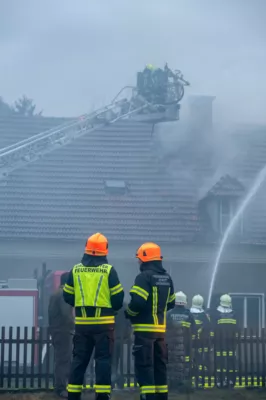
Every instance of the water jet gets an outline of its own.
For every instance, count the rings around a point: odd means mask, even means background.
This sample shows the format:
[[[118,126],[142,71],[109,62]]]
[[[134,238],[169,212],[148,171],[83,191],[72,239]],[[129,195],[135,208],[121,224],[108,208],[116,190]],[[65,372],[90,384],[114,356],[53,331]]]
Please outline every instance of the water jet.
[[[266,165],[260,171],[256,177],[254,182],[249,191],[246,195],[243,201],[239,207],[236,213],[229,223],[226,229],[220,244],[214,264],[213,268],[212,273],[208,297],[207,307],[210,308],[210,305],[214,287],[216,277],[219,267],[221,257],[230,235],[233,231],[239,219],[252,199],[259,189],[266,177]]]

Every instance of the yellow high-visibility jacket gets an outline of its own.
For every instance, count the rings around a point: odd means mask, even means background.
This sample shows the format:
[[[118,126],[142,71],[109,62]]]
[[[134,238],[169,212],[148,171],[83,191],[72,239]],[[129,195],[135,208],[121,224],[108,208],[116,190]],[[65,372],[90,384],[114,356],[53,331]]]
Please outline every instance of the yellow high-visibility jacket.
[[[98,257],[88,256],[83,258],[86,260],[86,265],[83,263],[76,264],[70,272],[68,280],[64,287],[63,293],[65,301],[75,307],[75,325],[107,325],[115,323],[115,312],[119,310],[123,305],[124,291],[119,279],[116,271],[112,265],[108,264],[106,257]]]

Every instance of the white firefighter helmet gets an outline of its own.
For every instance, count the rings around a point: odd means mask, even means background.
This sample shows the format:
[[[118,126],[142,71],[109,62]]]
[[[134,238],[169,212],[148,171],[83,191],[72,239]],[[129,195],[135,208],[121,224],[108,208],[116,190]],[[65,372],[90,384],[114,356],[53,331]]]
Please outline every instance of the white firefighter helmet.
[[[175,304],[178,305],[187,305],[187,296],[181,291],[180,291],[175,294]]]
[[[202,296],[198,294],[199,295],[195,295],[192,299],[192,307],[195,308],[202,309],[204,301],[204,300]]]
[[[220,304],[223,308],[224,307],[230,308],[232,305],[232,300],[230,295],[229,294],[225,294],[220,297]]]

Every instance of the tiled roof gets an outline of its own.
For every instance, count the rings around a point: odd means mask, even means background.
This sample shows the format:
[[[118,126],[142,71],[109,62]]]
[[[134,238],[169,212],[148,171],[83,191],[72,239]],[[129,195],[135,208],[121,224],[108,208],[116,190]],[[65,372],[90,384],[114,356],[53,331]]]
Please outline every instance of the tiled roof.
[[[38,133],[48,130],[52,128],[60,125],[69,120],[65,118],[45,117],[38,116],[30,117],[26,117],[18,115],[11,115],[13,116],[0,117],[0,148],[3,148],[7,146],[15,143],[25,139]]]
[[[5,237],[68,238],[74,239],[85,238],[90,232],[101,231],[114,240],[135,241],[148,240],[172,242],[193,241],[198,230],[196,191],[192,186],[188,186],[186,176],[179,176],[177,185],[173,183],[172,178],[159,168],[153,149],[152,126],[148,124],[124,121],[97,131],[91,132],[69,144],[46,155],[42,158],[20,170],[13,171],[8,178],[6,186],[0,189],[0,236]],[[107,180],[124,180],[129,190],[124,194],[106,194],[105,184]]]
[[[214,177],[216,172],[211,169],[211,155],[209,149],[204,155],[201,150],[197,152],[197,143],[186,145],[177,152],[173,152],[166,162],[165,157],[158,157],[161,149],[154,139],[151,125],[132,121],[120,121],[103,129],[89,133],[27,165],[23,169],[12,171],[6,182],[2,182],[0,193],[0,237],[10,238],[83,239],[91,232],[101,231],[113,240],[139,242],[149,240],[170,243],[199,241],[206,237],[201,231],[206,225],[200,221],[198,202],[201,197],[199,193],[206,176]],[[236,144],[237,154],[226,166],[227,173],[222,174],[215,179],[206,191],[215,195],[240,195],[249,188],[257,172],[266,163],[266,130],[255,134],[234,134],[229,140]],[[245,235],[240,241],[247,243],[266,243],[266,192],[264,187],[254,199],[245,216]],[[36,133],[52,126],[37,130],[36,120],[27,121],[28,127],[10,126],[0,121],[0,145],[5,146],[27,137],[30,131]],[[114,193],[113,187],[119,186],[119,191]]]
[[[236,196],[238,197],[243,195],[245,191],[245,187],[235,178],[227,174],[227,175],[221,177],[219,181],[208,191],[206,197],[209,196]]]

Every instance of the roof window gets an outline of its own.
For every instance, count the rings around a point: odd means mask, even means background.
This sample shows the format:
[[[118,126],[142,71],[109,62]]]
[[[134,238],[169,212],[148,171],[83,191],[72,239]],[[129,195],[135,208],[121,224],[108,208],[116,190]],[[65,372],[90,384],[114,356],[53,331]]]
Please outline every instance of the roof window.
[[[105,189],[106,193],[111,194],[126,194],[128,190],[128,188],[124,180],[106,180],[105,183]]]

